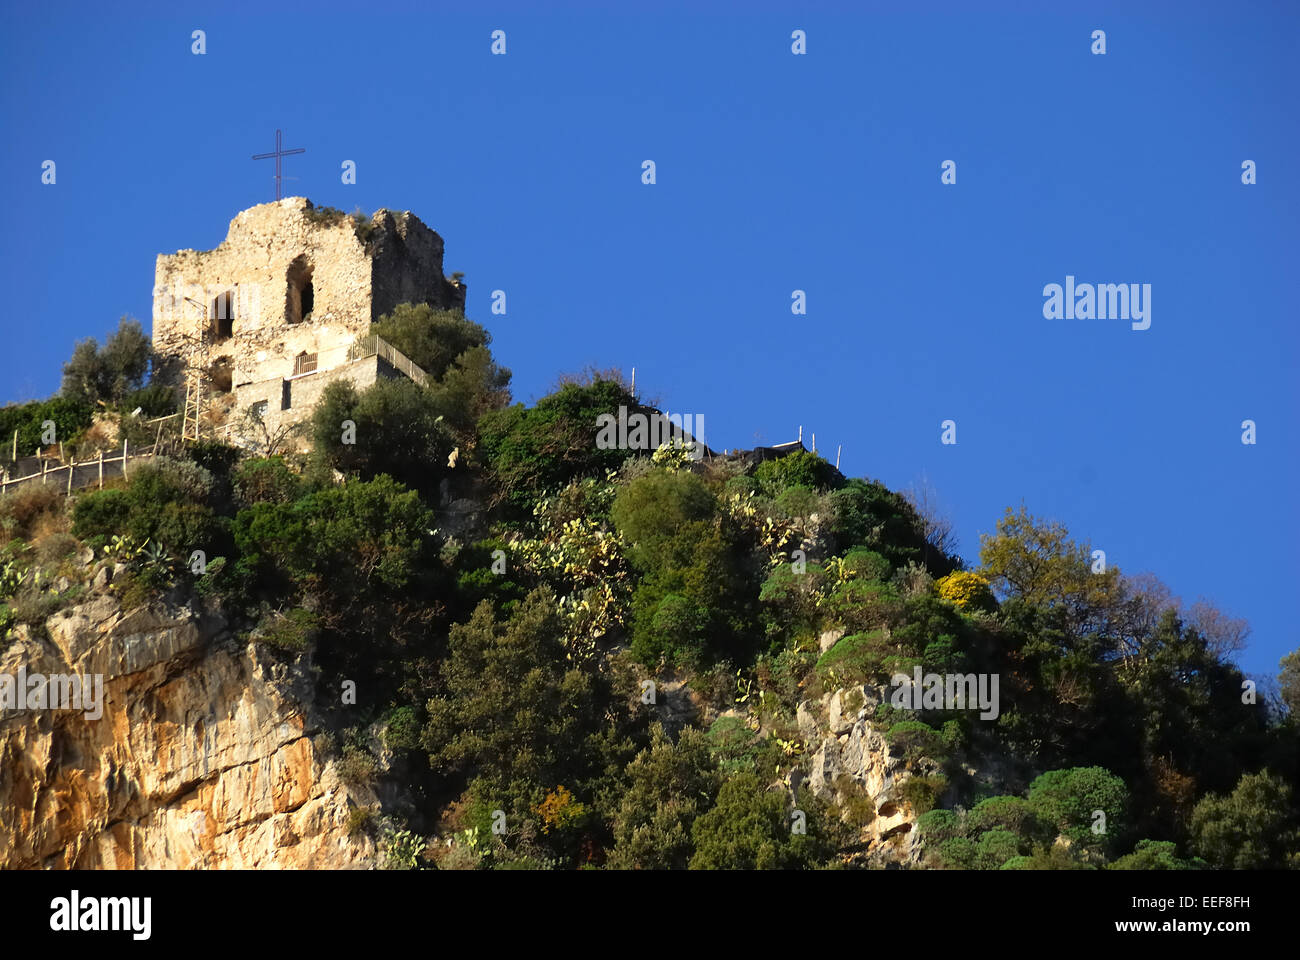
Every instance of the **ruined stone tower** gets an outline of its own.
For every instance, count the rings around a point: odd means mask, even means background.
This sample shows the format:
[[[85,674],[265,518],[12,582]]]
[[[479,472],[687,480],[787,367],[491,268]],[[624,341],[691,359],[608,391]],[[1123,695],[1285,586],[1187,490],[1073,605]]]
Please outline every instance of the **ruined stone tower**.
[[[184,250],[157,258],[153,311],[153,342],[162,377],[182,390],[194,366],[202,366],[205,393],[219,409],[243,409],[253,404],[276,420],[303,420],[326,383],[345,375],[362,387],[379,375],[419,375],[389,351],[364,342],[371,322],[403,302],[424,303],[443,309],[464,309],[466,287],[443,276],[443,239],[410,212],[376,211],[369,221],[314,207],[306,198],[292,197],[246,209],[232,219],[226,239],[212,251]]]

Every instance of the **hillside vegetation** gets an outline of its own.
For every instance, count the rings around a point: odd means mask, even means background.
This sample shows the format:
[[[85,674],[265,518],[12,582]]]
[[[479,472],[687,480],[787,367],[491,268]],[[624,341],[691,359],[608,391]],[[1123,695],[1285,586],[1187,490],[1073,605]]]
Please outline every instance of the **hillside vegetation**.
[[[997,717],[966,709],[901,709],[885,696],[868,719],[910,773],[888,799],[915,817],[916,865],[950,869],[1168,869],[1300,867],[1299,781],[1300,651],[1284,658],[1276,685],[1254,690],[1233,662],[1247,628],[1205,602],[1183,606],[1156,577],[1094,567],[1090,544],[1023,506],[1010,507],[970,561],[953,554],[941,520],[875,480],[848,477],[807,451],[757,463],[738,456],[696,462],[672,445],[653,452],[597,449],[597,417],[622,407],[652,413],[615,373],[571,377],[531,407],[509,401],[509,372],[493,362],[487,331],[459,315],[403,305],[375,329],[431,375],[424,388],[403,380],[328,387],[311,421],[312,454],[260,457],[212,442],[187,446],[183,458],[160,457],[106,488],[69,497],[32,485],[0,499],[0,627],[39,630],[54,611],[77,602],[100,563],[120,564],[111,586],[125,605],[191,602],[220,608],[242,637],[315,672],[317,704],[334,725],[339,769],[351,780],[395,779],[414,811],[356,810],[353,828],[380,838],[391,866],[431,868],[816,868],[866,865],[861,829],[887,806],[848,785],[816,797],[806,786],[814,744],[798,707],[889,686],[899,672],[997,676]],[[106,346],[79,344],[58,399],[0,410],[0,427],[29,455],[50,418],[70,444],[93,444],[97,410],[121,429],[176,408],[166,388],[145,386],[147,347],[126,324]]]

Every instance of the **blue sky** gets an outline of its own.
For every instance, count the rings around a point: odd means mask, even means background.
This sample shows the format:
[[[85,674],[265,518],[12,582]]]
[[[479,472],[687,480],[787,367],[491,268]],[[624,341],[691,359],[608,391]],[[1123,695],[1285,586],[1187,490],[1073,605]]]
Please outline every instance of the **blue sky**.
[[[0,198],[8,212],[0,246],[7,301],[0,343],[0,403],[48,396],[76,339],[107,334],[123,313],[148,321],[156,254],[218,245],[237,211],[273,199],[272,163],[249,158],[273,148],[276,127],[307,154],[285,160],[286,193],[345,209],[410,208],[446,239],[446,270],[466,273],[469,315],[489,327],[522,401],[543,396],[558,374],[590,364],[636,367],[638,386],[674,411],[703,414],[712,447],[790,441],[800,426],[847,472],[901,488],[927,475],[953,520],[968,559],[1009,504],[1061,520],[1128,572],[1154,571],[1188,602],[1203,594],[1255,628],[1243,668],[1267,674],[1295,647],[1297,401],[1297,183],[1300,5],[1285,3],[641,4],[614,15],[593,4],[459,4],[172,4],[5,6],[0,24]],[[1152,284],[1152,327],[1136,332],[1123,320],[1044,320],[1042,288],[1070,274],[1080,282]],[[489,314],[491,290],[507,291],[507,315]],[[790,314],[792,290],[807,291],[807,317]],[[940,445],[942,420],[957,421],[957,445]],[[507,55],[490,55],[492,30],[506,30]],[[790,33],[806,30],[808,54],[792,55]],[[1257,421],[1258,444],[1240,443],[1245,418]],[[57,162],[57,184],[41,185],[41,162]],[[957,184],[940,183],[942,161],[957,162]],[[341,184],[342,161],[356,161],[357,185]],[[206,55],[191,54],[192,30],[206,31]],[[1094,29],[1106,30],[1106,55],[1090,53]],[[1240,183],[1245,159],[1256,161],[1258,184]],[[657,163],[657,184],[640,182],[645,159]]]

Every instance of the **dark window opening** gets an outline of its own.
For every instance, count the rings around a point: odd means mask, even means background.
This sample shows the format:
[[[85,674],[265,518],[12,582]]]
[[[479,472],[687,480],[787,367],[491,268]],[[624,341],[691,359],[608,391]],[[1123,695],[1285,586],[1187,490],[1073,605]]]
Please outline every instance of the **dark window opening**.
[[[282,381],[281,410],[287,410],[291,408],[292,402],[292,381],[286,379]]]
[[[228,291],[217,296],[212,302],[210,312],[212,320],[212,331],[215,341],[220,342],[230,338],[233,334],[233,324],[235,309],[235,303],[233,291]]]
[[[297,324],[309,319],[314,310],[314,287],[312,278],[313,268],[303,255],[292,260],[287,272],[287,286],[286,319],[291,324]]]
[[[214,390],[221,393],[228,393],[232,390],[233,372],[231,361],[227,359],[222,359],[214,363],[209,370],[209,379]]]

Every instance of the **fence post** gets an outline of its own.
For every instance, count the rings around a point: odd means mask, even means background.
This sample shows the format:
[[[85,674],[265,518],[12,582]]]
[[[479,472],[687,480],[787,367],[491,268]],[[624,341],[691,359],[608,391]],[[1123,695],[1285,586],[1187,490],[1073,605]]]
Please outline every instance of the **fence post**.
[[[46,486],[46,476],[48,469],[48,461],[42,457],[42,486]]]
[[[123,446],[123,463],[122,474],[125,481],[127,477],[128,441],[124,439]]]
[[[17,460],[17,440],[19,431],[15,429],[13,439],[12,454],[11,459],[16,462]]]
[[[72,490],[73,481],[73,477],[75,470],[75,464],[71,462],[68,466],[68,470],[69,474],[66,495],[70,495]]]
[[[98,452],[98,487],[101,491],[103,488],[103,452],[102,448]]]

